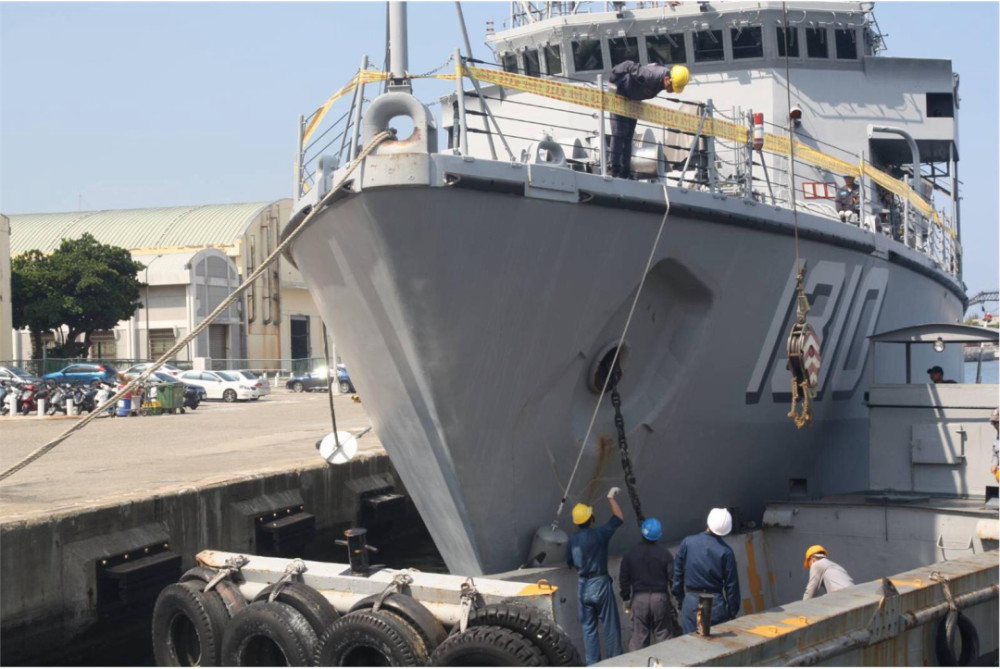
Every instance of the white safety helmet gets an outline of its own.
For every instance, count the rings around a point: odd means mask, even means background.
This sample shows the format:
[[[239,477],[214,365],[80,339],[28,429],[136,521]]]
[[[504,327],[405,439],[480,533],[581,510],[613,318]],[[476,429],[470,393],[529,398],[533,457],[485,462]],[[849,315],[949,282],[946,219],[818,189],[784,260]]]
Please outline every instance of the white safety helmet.
[[[714,534],[720,536],[726,536],[731,532],[733,523],[731,515],[728,510],[721,508],[713,508],[708,515],[707,522],[708,529]]]

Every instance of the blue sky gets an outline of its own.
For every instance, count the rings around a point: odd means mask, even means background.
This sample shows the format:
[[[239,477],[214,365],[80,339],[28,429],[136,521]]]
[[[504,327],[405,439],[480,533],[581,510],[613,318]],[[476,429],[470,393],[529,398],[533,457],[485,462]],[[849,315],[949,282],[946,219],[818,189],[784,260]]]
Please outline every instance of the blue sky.
[[[11,3],[0,4],[0,212],[15,213],[160,206],[278,199],[291,195],[295,124],[298,114],[310,112],[351,76],[364,52],[380,67],[384,56],[384,3]],[[892,56],[951,58],[961,77],[961,165],[966,282],[971,293],[998,286],[998,4],[880,2],[875,9]],[[410,4],[410,71],[435,69],[461,41],[453,2]],[[508,12],[508,3],[463,3],[476,56],[489,56],[481,40],[488,17],[500,28]],[[427,101],[449,88],[442,82],[422,82],[415,92]]]

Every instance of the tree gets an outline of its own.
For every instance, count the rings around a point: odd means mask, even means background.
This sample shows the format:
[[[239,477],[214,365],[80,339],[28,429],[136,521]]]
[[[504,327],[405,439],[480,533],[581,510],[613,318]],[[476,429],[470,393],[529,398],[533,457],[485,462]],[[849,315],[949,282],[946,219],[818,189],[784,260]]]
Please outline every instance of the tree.
[[[136,276],[145,266],[133,260],[127,249],[99,243],[89,232],[74,240],[63,239],[59,247],[48,257],[37,251],[32,251],[12,260],[12,301],[15,327],[31,328],[34,358],[41,357],[42,334],[66,326],[65,338],[58,355],[62,357],[84,357],[89,352],[92,332],[112,329],[119,321],[130,318],[141,305],[140,296],[143,285]]]

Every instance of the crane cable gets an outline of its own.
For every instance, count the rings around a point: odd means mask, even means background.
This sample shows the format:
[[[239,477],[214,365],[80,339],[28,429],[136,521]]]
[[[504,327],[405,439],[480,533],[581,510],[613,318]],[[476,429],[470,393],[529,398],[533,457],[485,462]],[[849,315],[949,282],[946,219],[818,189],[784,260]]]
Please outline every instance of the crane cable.
[[[106,410],[116,405],[117,401],[150,376],[173,356],[204,330],[234,302],[272,264],[299,235],[310,221],[318,215],[359,165],[375,148],[388,139],[395,136],[395,131],[390,129],[379,132],[346,168],[340,179],[262,263],[260,267],[254,272],[210,314],[184,338],[178,342],[138,376],[123,387],[115,394],[77,423],[2,472],[0,472],[0,481],[5,480],[52,450],[74,433],[82,429]]]
[[[582,442],[570,477],[565,487],[556,512],[553,527],[557,526],[559,517],[562,513],[589,439],[592,433],[603,398],[608,389],[609,383],[614,376],[623,343],[629,328],[645,282],[647,278],[669,214],[670,205],[666,182],[663,186],[664,201],[666,207],[654,239],[641,277],[624,326],[615,348],[615,352],[608,368],[608,373],[605,377],[586,432]],[[638,499],[637,495],[632,497],[634,506],[639,514],[639,507],[635,504]]]

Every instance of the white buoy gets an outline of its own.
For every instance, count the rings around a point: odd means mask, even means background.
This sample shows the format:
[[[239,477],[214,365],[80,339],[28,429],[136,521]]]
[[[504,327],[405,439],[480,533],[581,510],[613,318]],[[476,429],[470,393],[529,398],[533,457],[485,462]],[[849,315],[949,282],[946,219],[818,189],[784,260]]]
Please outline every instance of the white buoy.
[[[321,441],[319,447],[320,454],[329,464],[343,464],[349,462],[358,453],[358,448],[357,439],[347,431],[337,431],[337,437],[339,440],[339,448],[332,432],[324,437]]]

